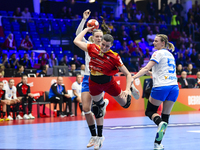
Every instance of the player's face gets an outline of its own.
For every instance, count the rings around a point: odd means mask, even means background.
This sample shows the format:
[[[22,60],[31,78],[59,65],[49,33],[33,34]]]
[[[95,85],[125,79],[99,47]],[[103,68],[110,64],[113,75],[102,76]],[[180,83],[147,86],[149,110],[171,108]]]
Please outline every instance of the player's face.
[[[181,74],[181,77],[185,79],[187,76],[187,74],[184,70]]]
[[[101,51],[104,53],[110,50],[111,46],[112,46],[111,42],[107,42],[104,40],[103,39],[100,45],[101,47]]]
[[[95,32],[93,36],[94,43],[98,45],[100,45],[103,35],[103,33],[101,32]]]
[[[82,80],[82,76],[80,75],[78,76],[77,77],[77,82],[80,84]]]
[[[4,85],[3,83],[0,83],[0,90],[2,90]]]
[[[28,79],[25,75],[22,80],[23,85],[24,84],[27,84]]]
[[[63,78],[61,77],[60,76],[57,80],[57,82],[59,85],[63,84]]]
[[[9,87],[13,87],[14,85],[14,80],[10,80],[9,83]]]
[[[161,38],[156,36],[153,43],[155,49],[159,50],[162,49],[165,45],[165,43],[161,41]]]

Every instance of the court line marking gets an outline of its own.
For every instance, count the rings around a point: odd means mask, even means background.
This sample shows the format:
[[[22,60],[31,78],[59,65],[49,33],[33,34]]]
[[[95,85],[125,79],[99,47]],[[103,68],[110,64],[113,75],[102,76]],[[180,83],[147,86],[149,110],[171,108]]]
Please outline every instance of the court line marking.
[[[153,124],[149,125],[132,125],[118,126],[104,126],[104,129],[110,130],[125,129],[135,129],[150,128],[157,128],[157,125],[152,125]],[[174,123],[172,124],[168,124],[168,127],[183,127],[196,126],[200,126],[200,123]]]

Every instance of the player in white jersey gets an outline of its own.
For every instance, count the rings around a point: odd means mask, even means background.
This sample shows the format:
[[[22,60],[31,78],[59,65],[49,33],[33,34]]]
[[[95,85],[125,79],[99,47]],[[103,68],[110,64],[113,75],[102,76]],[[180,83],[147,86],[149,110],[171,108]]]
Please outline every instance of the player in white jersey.
[[[176,68],[175,59],[172,54],[167,50],[169,49],[173,51],[174,51],[174,46],[172,43],[168,42],[168,38],[166,35],[162,34],[158,34],[155,38],[153,44],[154,44],[154,48],[158,50],[153,53],[153,54],[148,64],[135,75],[132,77],[135,79],[140,77],[147,73],[149,73],[149,71],[152,67],[153,85],[153,86],[145,114],[147,116],[152,120],[153,120],[158,127],[156,136],[154,144],[154,149],[164,149],[163,145],[161,143],[163,137],[168,124],[169,116],[174,104],[177,99],[179,92],[179,91],[176,74]],[[157,114],[157,110],[161,103],[163,103],[163,108],[161,116]]]
[[[79,105],[81,111],[82,117],[84,114],[82,107],[81,95],[82,85],[82,78],[81,74],[78,74],[76,77],[76,81],[72,84],[72,88],[71,86],[73,92],[72,93],[72,98],[70,98],[74,101],[76,101],[80,104]]]
[[[22,98],[17,98],[16,94],[17,90],[15,86],[14,87],[15,82],[14,84],[14,79],[10,79],[8,85],[5,90],[6,91],[5,98],[5,99],[10,100],[10,104],[8,105],[7,106],[7,113],[9,120],[13,120],[13,119],[10,115],[10,105],[15,105],[15,108],[14,108],[16,111],[17,115],[16,119],[18,120],[23,119],[19,114],[19,107],[21,99]]]
[[[98,134],[96,133],[95,122],[93,114],[91,111],[92,100],[89,91],[89,80],[90,72],[89,67],[90,57],[86,51],[85,54],[85,73],[82,84],[82,89],[81,98],[82,102],[83,110],[85,114],[86,120],[88,124],[90,131],[92,137],[87,145],[88,148],[94,146],[95,149],[97,149],[101,148],[102,145],[104,140],[104,137],[102,136],[103,124],[104,117],[103,117],[96,119],[97,129]],[[82,40],[87,43],[94,43],[98,45],[100,45],[102,37],[103,37],[103,32],[100,30],[98,29],[92,32],[92,36],[90,38],[91,41],[87,41],[84,37]],[[87,19],[90,15],[90,10],[86,10],[83,14],[83,18],[77,29],[76,34],[77,35],[82,31]],[[106,106],[108,105],[109,101],[106,99],[104,99]]]

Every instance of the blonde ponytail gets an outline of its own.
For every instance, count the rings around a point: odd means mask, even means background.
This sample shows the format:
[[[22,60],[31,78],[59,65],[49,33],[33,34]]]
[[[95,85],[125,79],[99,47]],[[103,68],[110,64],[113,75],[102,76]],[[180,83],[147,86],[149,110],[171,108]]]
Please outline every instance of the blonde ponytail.
[[[158,34],[155,36],[160,37],[160,38],[163,43],[164,40],[165,44],[165,48],[171,50],[172,50],[172,53],[175,49],[174,45],[170,42],[168,42],[168,36],[164,34]]]
[[[93,36],[89,36],[88,41],[92,42],[93,44],[94,42],[94,41],[92,37]]]
[[[173,44],[171,42],[167,42],[168,48],[170,51],[171,49],[173,53],[175,49],[175,48]]]

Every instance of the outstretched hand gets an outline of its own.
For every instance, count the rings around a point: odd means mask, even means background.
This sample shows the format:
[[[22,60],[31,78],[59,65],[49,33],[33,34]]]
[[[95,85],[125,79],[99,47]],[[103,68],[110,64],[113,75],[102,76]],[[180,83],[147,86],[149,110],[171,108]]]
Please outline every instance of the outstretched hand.
[[[89,9],[85,11],[84,10],[83,17],[85,20],[90,16],[91,12]]]

